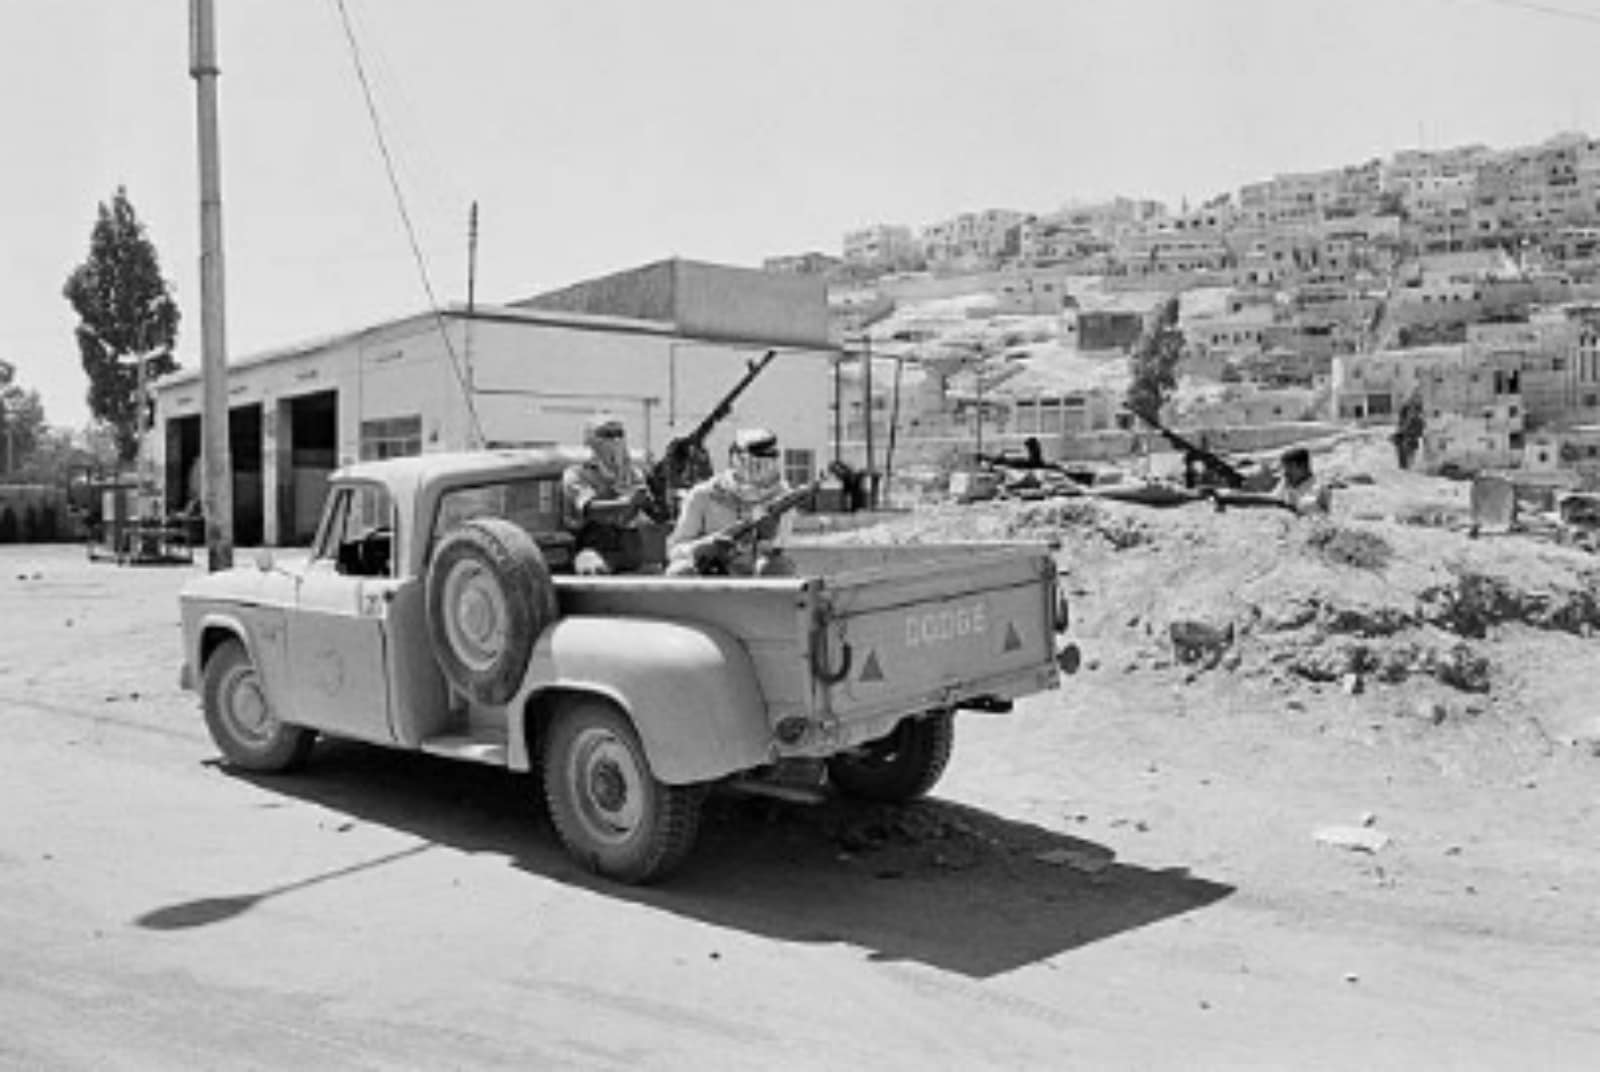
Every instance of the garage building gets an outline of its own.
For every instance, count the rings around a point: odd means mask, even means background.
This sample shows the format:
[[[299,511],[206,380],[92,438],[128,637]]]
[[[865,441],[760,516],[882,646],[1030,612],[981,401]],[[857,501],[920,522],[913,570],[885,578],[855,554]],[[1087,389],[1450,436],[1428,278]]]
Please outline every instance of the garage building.
[[[825,288],[820,279],[672,259],[504,305],[454,306],[236,360],[228,364],[229,441],[234,473],[234,541],[241,546],[306,543],[313,534],[329,472],[356,460],[456,449],[576,443],[586,417],[605,409],[628,421],[631,444],[656,456],[672,437],[691,431],[767,349],[778,353],[707,441],[714,459],[722,458],[735,427],[755,423],[774,429],[782,439],[786,474],[795,482],[813,478],[828,456],[836,349],[829,341]],[[151,460],[162,476],[168,511],[178,512],[200,497],[202,389],[198,370],[183,370],[156,383],[156,432],[150,438]]]

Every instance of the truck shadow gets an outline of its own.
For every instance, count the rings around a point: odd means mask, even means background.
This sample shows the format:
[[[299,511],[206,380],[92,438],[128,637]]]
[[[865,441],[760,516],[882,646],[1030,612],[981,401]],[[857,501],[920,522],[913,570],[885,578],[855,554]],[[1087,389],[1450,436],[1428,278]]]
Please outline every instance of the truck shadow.
[[[912,961],[975,978],[993,976],[1212,904],[1232,893],[1234,887],[1191,875],[1182,867],[1155,869],[1115,862],[1113,851],[1103,845],[937,798],[897,807],[839,800],[808,806],[717,793],[707,799],[697,848],[683,869],[659,887],[628,887],[595,878],[568,858],[545,817],[535,779],[490,768],[346,743],[324,743],[305,774],[264,778],[237,774],[267,789],[462,851],[498,854],[529,873],[696,920],[786,942],[843,944],[864,949],[873,960]]]

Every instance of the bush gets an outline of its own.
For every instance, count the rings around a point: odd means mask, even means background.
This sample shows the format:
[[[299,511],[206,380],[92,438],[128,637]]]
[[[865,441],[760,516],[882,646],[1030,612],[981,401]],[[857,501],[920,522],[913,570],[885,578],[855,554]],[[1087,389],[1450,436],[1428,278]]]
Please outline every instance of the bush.
[[[1307,537],[1307,544],[1331,564],[1378,571],[1386,568],[1393,556],[1392,547],[1380,534],[1331,524],[1317,526]]]
[[[0,543],[17,542],[17,518],[11,507],[7,506],[0,510]]]

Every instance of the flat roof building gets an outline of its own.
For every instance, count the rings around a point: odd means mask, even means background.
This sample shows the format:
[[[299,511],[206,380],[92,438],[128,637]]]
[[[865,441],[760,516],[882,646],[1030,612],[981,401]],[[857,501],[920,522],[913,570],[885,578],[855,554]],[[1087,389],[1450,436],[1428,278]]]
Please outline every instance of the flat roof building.
[[[289,545],[311,539],[330,471],[356,460],[485,447],[537,446],[579,442],[584,419],[604,409],[627,421],[632,446],[658,455],[670,439],[693,429],[765,350],[779,352],[707,441],[714,459],[720,458],[736,426],[757,423],[778,432],[790,479],[814,478],[831,440],[834,346],[829,342],[825,285],[819,277],[783,275],[673,259],[504,305],[450,306],[244,357],[228,364],[229,440],[232,458],[235,544]],[[158,381],[150,459],[162,477],[167,510],[177,512],[199,499],[202,391],[198,370],[183,370]]]

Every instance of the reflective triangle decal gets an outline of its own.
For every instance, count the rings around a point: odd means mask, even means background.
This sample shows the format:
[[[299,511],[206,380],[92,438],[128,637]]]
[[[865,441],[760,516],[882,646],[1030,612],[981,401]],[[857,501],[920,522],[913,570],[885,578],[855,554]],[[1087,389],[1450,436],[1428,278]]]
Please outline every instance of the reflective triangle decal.
[[[1013,623],[1008,622],[1005,636],[1002,648],[1002,653],[1009,652],[1021,649],[1022,645],[1021,639]]]
[[[885,679],[874,651],[870,651],[863,664],[862,670],[858,681],[863,683],[881,681]]]

